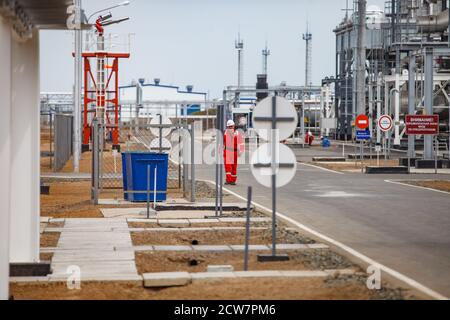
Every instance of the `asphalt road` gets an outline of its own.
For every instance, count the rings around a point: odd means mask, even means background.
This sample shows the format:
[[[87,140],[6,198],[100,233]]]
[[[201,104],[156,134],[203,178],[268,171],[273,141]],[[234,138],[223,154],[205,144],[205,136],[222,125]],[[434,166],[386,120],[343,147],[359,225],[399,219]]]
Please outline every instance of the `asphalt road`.
[[[420,175],[366,175],[354,173],[339,174],[304,165],[299,163],[296,176],[290,184],[278,191],[277,211],[303,224],[352,248],[386,266],[395,270],[450,298],[450,195],[433,191],[387,183],[385,179],[434,179],[439,178],[450,180],[450,176]],[[262,205],[271,208],[271,193],[269,189],[259,185],[253,177],[247,165],[240,165],[238,186],[227,186],[227,188],[245,197],[249,185],[253,185],[254,201]],[[315,155],[331,155],[338,150],[326,151],[314,148],[294,150],[298,159],[307,159]],[[213,167],[199,166],[197,170],[197,178],[202,179],[215,180]]]

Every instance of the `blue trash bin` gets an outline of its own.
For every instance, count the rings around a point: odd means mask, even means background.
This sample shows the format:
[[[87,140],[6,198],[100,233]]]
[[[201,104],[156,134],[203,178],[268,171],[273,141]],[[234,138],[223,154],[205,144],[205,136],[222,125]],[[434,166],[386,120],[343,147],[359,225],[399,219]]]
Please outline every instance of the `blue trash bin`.
[[[326,137],[325,137],[322,142],[323,149],[324,148],[329,148],[331,145],[330,140]]]
[[[156,186],[156,202],[166,201],[167,197],[168,162],[168,155],[166,154],[151,153],[145,152],[122,152],[122,159],[123,181],[124,195],[124,199],[133,202],[147,202],[147,200],[153,202],[154,196],[155,166],[157,175]],[[148,168],[150,165],[150,199],[148,199]],[[131,193],[127,191],[138,192],[136,193]]]

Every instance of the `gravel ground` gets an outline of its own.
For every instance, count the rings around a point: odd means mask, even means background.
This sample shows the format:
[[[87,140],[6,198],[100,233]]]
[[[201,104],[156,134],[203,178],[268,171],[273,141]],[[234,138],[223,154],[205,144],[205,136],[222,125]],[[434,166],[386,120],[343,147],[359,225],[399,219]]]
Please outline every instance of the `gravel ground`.
[[[387,284],[383,283],[380,290],[371,290],[371,300],[394,300],[415,299],[415,297],[411,295],[405,290],[398,288],[392,288]],[[367,275],[361,274],[357,274],[353,275],[339,275],[335,277],[330,277],[325,280],[325,286],[332,288],[338,288],[347,285],[366,285]]]
[[[201,181],[197,181],[196,184],[196,197],[200,199],[215,199],[215,189],[211,187],[208,183]],[[224,198],[229,196],[229,195],[224,193]]]

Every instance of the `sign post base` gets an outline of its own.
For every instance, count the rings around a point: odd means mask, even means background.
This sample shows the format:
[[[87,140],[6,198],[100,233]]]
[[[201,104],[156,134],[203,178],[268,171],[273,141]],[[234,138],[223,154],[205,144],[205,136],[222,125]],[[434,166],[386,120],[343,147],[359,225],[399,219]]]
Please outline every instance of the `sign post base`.
[[[264,254],[262,255],[258,255],[257,257],[257,261],[260,262],[283,262],[291,260],[287,254],[278,254],[274,255],[270,254]]]

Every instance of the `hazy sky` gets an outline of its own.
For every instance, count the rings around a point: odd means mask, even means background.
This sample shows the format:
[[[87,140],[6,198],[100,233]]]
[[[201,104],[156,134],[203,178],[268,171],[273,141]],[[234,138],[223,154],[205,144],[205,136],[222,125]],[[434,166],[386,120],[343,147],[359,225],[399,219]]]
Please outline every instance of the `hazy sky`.
[[[220,97],[224,86],[237,84],[237,56],[234,43],[239,31],[245,43],[244,64],[244,82],[248,85],[256,84],[256,74],[262,72],[262,59],[261,52],[267,40],[272,54],[269,58],[269,84],[274,85],[284,81],[292,85],[304,85],[305,44],[300,35],[305,32],[307,19],[313,36],[313,84],[319,84],[321,79],[334,73],[335,38],[332,30],[341,20],[345,13],[346,0],[147,0],[135,0],[128,6],[113,10],[113,15],[117,18],[129,16],[131,20],[115,26],[108,27],[107,32],[118,34],[134,34],[132,44],[130,61],[121,61],[120,84],[128,84],[134,79],[145,78],[151,81],[155,78],[161,78],[161,84],[174,84],[183,87],[189,84],[194,85],[194,90],[210,92],[212,98]],[[74,36],[68,31],[41,31],[41,91],[71,91],[73,84],[73,59],[71,55]],[[118,3],[123,0],[83,0],[83,6],[88,16],[95,11]],[[383,7],[384,0],[369,0],[368,4],[375,4]]]

